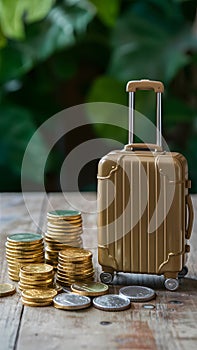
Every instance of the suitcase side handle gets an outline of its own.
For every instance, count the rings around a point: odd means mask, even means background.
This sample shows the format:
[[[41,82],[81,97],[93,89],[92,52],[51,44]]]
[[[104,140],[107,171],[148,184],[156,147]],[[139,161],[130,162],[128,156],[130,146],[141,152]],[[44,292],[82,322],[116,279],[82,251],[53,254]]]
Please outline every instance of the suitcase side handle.
[[[192,197],[188,194],[186,197],[186,206],[188,209],[188,224],[186,229],[185,238],[188,239],[190,238],[192,231],[193,221],[194,217],[193,206],[191,198]]]
[[[127,84],[126,91],[129,92],[135,92],[138,90],[154,90],[156,94],[157,93],[163,93],[164,91],[164,86],[162,82],[158,81],[153,81],[146,79],[142,79],[144,80],[137,80],[129,81]]]
[[[126,89],[129,93],[129,133],[128,142],[129,144],[133,144],[134,127],[134,120],[135,98],[135,94],[136,90],[153,90],[156,92],[157,100],[157,109],[156,116],[157,114],[156,123],[157,128],[156,137],[156,143],[158,147],[162,148],[162,125],[161,104],[161,95],[164,91],[164,85],[160,81],[142,80],[135,80],[133,81],[129,81],[127,84]]]

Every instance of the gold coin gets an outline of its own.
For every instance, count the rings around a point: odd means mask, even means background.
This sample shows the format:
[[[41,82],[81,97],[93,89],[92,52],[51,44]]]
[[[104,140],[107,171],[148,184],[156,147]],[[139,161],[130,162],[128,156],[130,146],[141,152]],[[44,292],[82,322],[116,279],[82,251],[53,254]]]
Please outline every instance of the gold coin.
[[[8,270],[9,277],[10,276],[19,278],[19,272],[17,271],[12,271]]]
[[[45,260],[47,264],[53,266],[53,267],[56,271],[57,267],[57,262],[54,260],[55,261],[47,259]]]
[[[40,289],[47,289],[52,288],[53,284],[54,283],[39,285],[39,286],[32,284],[33,285],[27,284],[29,285],[25,284],[24,284],[19,281],[18,286],[20,290],[25,290]]]
[[[25,254],[19,254],[11,252],[8,253],[6,250],[6,257],[16,259],[14,258],[21,259],[29,259],[38,258],[44,255],[44,251],[38,252],[39,253]]]
[[[72,291],[81,295],[90,296],[98,296],[103,295],[108,293],[109,287],[105,284],[99,282],[83,281],[81,282],[76,282],[75,284],[71,285],[71,289]]]
[[[57,295],[57,291],[55,289],[49,288],[47,289],[35,289],[24,291],[22,293],[22,297],[23,297],[31,301],[31,300],[35,298],[39,300],[43,300],[47,298],[53,298]]]
[[[21,260],[17,259],[17,260],[10,258],[6,258],[9,265],[10,264],[15,262],[17,263],[21,263],[22,265],[22,266],[31,264],[40,263],[44,263],[44,256],[42,257],[36,258],[31,260],[29,259],[19,259]]]
[[[47,298],[43,300],[40,300],[35,298],[30,301],[31,300],[27,299],[23,296],[22,299],[24,301],[28,303],[28,302],[32,302],[40,304],[44,303],[49,302],[53,299],[51,298]]]
[[[65,235],[61,235],[55,236],[53,235],[49,236],[51,235],[46,235],[45,238],[45,242],[54,243],[64,243],[68,245],[67,242],[72,241],[70,242],[77,240],[82,240],[82,239],[81,235],[78,235],[72,236],[64,234]]]
[[[64,276],[58,273],[57,274],[57,278],[60,280],[75,283],[73,282],[79,281],[93,277],[94,274],[82,275],[76,275],[78,276],[73,275],[69,275],[65,276],[64,274]]]
[[[90,267],[82,269],[78,269],[64,268],[60,267],[58,263],[58,271],[59,271],[63,273],[67,273],[80,274],[88,273],[93,271],[93,267]]]
[[[21,298],[22,302],[25,306],[36,307],[41,307],[48,306],[52,304],[52,300],[50,301],[40,303],[36,302],[27,301],[22,298],[22,300]]]
[[[53,270],[49,272],[37,273],[32,273],[24,272],[21,268],[20,273],[20,277],[25,278],[23,279],[34,280],[44,280],[49,279],[54,277],[54,272]]]
[[[64,280],[57,278],[57,282],[61,285],[64,286],[70,286],[75,283],[79,281],[78,279],[73,279],[69,281]],[[89,280],[93,281],[93,277],[89,278],[91,279],[86,279]]]
[[[66,229],[69,228],[77,228],[77,229],[82,227],[82,221],[75,222],[69,221],[71,222],[57,223],[53,223],[48,221],[47,226],[47,228],[55,229],[59,228],[57,229],[62,229],[62,230],[66,228]]]
[[[47,228],[47,234],[50,235],[72,235],[81,234],[83,232],[82,228],[77,228],[79,229],[75,228],[63,229],[56,228],[52,229],[53,228]]]
[[[58,294],[62,292],[63,290],[62,286],[55,282],[54,281],[53,288],[54,289],[56,290]]]
[[[80,248],[71,248],[71,247],[64,250],[59,253],[59,256],[64,259],[71,259],[73,260],[78,259],[91,258],[92,256],[92,255],[91,251]]]
[[[11,275],[8,273],[9,279],[13,281],[18,282],[19,281],[19,277]]]
[[[16,291],[16,289],[14,285],[7,283],[0,283],[0,297],[4,297],[6,296],[13,295]]]
[[[92,266],[92,261],[88,259],[86,260],[79,261],[73,262],[70,260],[67,261],[63,260],[60,256],[59,258],[59,264],[66,267],[77,268],[82,268],[86,266]]]
[[[24,246],[23,244],[23,246],[16,244],[18,245],[14,245],[9,242],[7,242],[5,243],[6,249],[13,251],[20,252],[20,251],[25,252],[30,252],[36,250],[40,250],[44,249],[44,244],[42,240],[42,242],[38,244],[30,245],[28,242],[28,244]]]
[[[35,288],[40,288],[53,285],[54,280],[52,279],[53,280],[39,281],[41,282],[36,281],[28,282],[25,280],[25,281],[20,279],[20,285],[24,287],[26,284],[27,288],[29,286],[35,286]]]
[[[45,259],[47,259],[51,260],[49,259],[53,260],[58,261],[58,255],[53,255],[46,253],[45,254]]]
[[[72,231],[74,232],[62,231],[62,232],[58,230],[56,231],[51,231],[49,230],[45,236],[45,238],[56,240],[63,239],[61,238],[70,239],[70,240],[73,239],[81,238],[83,232],[82,230]]]
[[[75,240],[82,239],[81,235],[82,233],[82,231],[79,231],[71,234],[66,232],[65,232],[61,234],[58,230],[58,232],[54,234],[55,233],[50,233],[50,232],[45,235],[45,242],[46,240],[54,242],[58,242],[63,240],[67,241],[72,240],[70,241]]]
[[[7,237],[7,241],[17,245],[17,243],[22,244],[31,243],[29,244],[33,243],[35,244],[36,243],[42,241],[42,236],[40,234],[30,233],[15,233],[17,234],[12,234]]]
[[[81,217],[81,212],[73,210],[63,210],[59,209],[57,210],[51,211],[47,213],[47,217],[58,219],[60,218],[61,219],[70,219]]]
[[[37,274],[43,273],[47,273],[47,272],[49,273],[53,271],[53,268],[49,265],[42,263],[44,264],[30,264],[22,267],[21,270],[23,272]]]

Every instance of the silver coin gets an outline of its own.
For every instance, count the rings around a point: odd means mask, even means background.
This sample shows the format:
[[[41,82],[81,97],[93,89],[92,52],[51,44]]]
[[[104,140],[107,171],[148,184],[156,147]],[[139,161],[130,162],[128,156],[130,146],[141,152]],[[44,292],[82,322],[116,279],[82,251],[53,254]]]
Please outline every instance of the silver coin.
[[[120,289],[119,294],[120,296],[125,297],[130,299],[130,301],[138,302],[142,302],[151,300],[155,298],[155,291],[150,288],[142,286],[128,286]]]
[[[78,295],[80,294],[68,293],[62,293],[53,298],[54,307],[61,309],[70,310],[77,310],[86,308],[90,306],[91,304],[91,300],[89,297]]]
[[[107,294],[109,295],[105,295],[97,297],[93,299],[93,303],[94,307],[105,311],[119,311],[124,310],[130,308],[131,304],[129,299],[128,298],[124,298],[119,295],[111,294]]]

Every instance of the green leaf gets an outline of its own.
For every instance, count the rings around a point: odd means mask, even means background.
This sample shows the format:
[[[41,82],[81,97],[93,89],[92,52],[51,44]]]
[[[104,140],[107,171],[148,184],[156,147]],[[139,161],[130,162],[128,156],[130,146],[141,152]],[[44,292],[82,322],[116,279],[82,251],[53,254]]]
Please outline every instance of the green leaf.
[[[7,168],[8,164],[12,174],[15,174],[15,176],[19,177],[21,173],[21,167],[24,154],[29,141],[31,137],[34,133],[36,131],[36,127],[33,122],[33,118],[30,112],[26,109],[22,107],[14,105],[1,105],[0,110],[0,138],[1,156],[0,165]],[[31,159],[31,170],[39,168],[41,165],[42,160],[42,156],[46,151],[46,147],[43,140],[41,135],[37,133],[36,140],[33,147],[31,147],[31,153],[28,158]],[[38,178],[36,171],[32,172],[28,166],[25,170],[26,174],[26,178],[39,183],[42,179]],[[9,172],[7,176],[9,177]]]
[[[119,13],[120,5],[120,0],[101,1],[102,0],[91,0],[91,1],[95,6],[97,10],[97,14],[101,21],[108,26],[113,26],[115,23]]]
[[[0,50],[0,83],[4,83],[10,80],[17,78],[21,76],[33,67],[33,65],[34,59],[31,51],[29,52],[24,46],[17,43],[8,43],[10,44],[4,47],[4,48]]]
[[[90,3],[84,0],[77,4],[72,6],[65,1],[61,6],[57,6],[52,9],[49,14],[44,20],[27,26],[26,31],[26,39],[20,42],[9,41],[7,46],[0,51],[0,82],[3,83],[11,79],[15,79],[23,75],[35,66],[38,62],[46,60],[49,57],[55,52],[71,46],[75,44],[81,34],[83,35],[86,29],[88,24],[94,16],[95,12]],[[71,62],[72,72],[75,68]],[[67,68],[67,76],[70,76]]]
[[[164,125],[166,125],[166,128],[181,123],[188,123],[194,120],[196,116],[196,111],[193,109],[188,105],[181,100],[180,99],[171,97],[167,97],[165,102],[164,103]]]
[[[122,17],[118,22],[113,35],[114,50],[112,56],[111,63],[109,66],[109,74],[124,82],[130,79],[149,78],[163,81],[167,84],[173,79],[181,68],[190,63],[190,57],[187,53],[192,50],[197,50],[197,40],[192,32],[192,28],[184,19],[178,4],[169,3],[172,11],[167,10],[167,4],[165,10],[157,1],[157,11],[152,9],[151,4],[156,2],[152,0],[147,2],[139,1],[138,6],[132,6]],[[162,10],[159,12],[159,8]]]
[[[0,28],[0,49],[6,45],[6,39],[1,29],[1,26]]]
[[[127,96],[124,83],[120,82],[114,78],[107,76],[102,76],[95,80],[87,97],[87,101],[90,102],[110,102],[120,104],[127,105]]]
[[[29,1],[23,0],[0,0],[0,21],[2,30],[6,37],[18,39],[23,39],[25,35],[24,30],[24,21],[31,22],[40,20],[46,16],[54,2],[54,0],[33,0]]]
[[[127,132],[123,129],[118,128],[113,126],[113,121],[121,118],[122,122],[122,127],[127,128],[128,121],[127,116],[125,112],[126,108],[120,107],[123,105],[127,105],[127,95],[125,89],[125,85],[117,80],[113,78],[106,76],[102,76],[95,80],[89,92],[87,99],[87,102],[106,102],[99,105],[99,109],[97,104],[93,104],[87,105],[87,114],[92,123],[96,133],[99,137],[114,138],[122,142],[125,142],[127,136]],[[104,121],[107,123],[105,124],[97,122],[100,120]],[[123,109],[124,116],[119,114]],[[112,126],[105,125],[107,124],[112,125]],[[118,105],[120,105],[119,110]]]

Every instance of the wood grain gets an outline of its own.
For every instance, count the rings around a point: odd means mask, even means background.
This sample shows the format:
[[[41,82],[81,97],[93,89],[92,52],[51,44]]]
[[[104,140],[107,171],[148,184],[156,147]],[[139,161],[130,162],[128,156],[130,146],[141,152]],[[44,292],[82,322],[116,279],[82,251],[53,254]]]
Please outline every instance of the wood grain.
[[[153,349],[173,349],[197,349],[197,260],[196,254],[197,244],[197,223],[196,216],[191,242],[191,251],[188,263],[189,273],[176,292],[170,292],[165,290],[162,284],[162,278],[155,278],[150,281],[144,277],[136,277],[136,281],[142,284],[149,283],[156,290],[157,298],[149,303],[154,305],[153,309],[144,309],[142,303],[133,303],[130,310],[119,312],[105,312],[91,307],[87,310],[75,311],[66,311],[58,310],[52,307],[39,308],[23,307],[18,294],[5,298],[0,298],[0,340],[0,349],[26,350],[43,349],[51,350],[94,349]],[[6,194],[1,196],[1,252],[0,256],[1,268],[1,282],[8,281],[4,246],[7,234],[12,232],[27,231],[33,232],[38,231],[44,232],[46,228],[46,212],[52,209],[77,207],[81,200],[77,194],[68,193],[65,198],[59,194],[51,194],[47,197],[37,193],[27,195],[28,205],[32,216],[28,213],[21,195],[13,194]],[[83,241],[85,247],[91,249],[93,253],[97,279],[100,273],[100,268],[97,263],[97,235],[95,207],[95,194],[84,194],[88,200],[82,211],[84,226]],[[135,276],[129,277],[120,274],[117,278],[117,282],[127,284],[130,278],[135,281]],[[113,285],[110,292],[117,293],[122,285]],[[197,196],[193,196],[194,209],[197,213]]]

